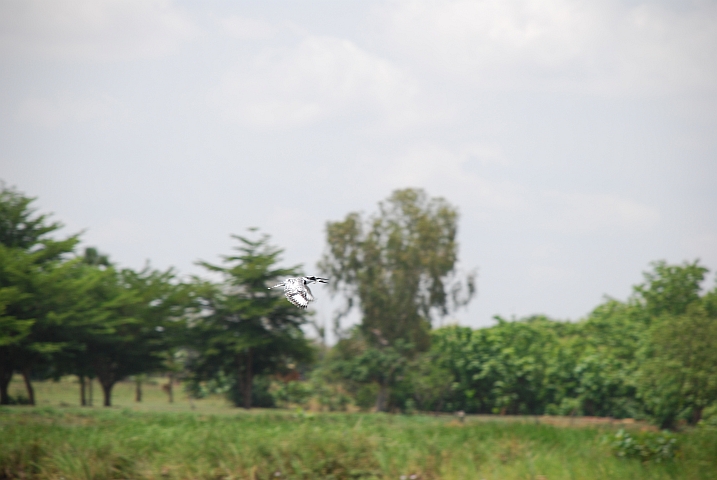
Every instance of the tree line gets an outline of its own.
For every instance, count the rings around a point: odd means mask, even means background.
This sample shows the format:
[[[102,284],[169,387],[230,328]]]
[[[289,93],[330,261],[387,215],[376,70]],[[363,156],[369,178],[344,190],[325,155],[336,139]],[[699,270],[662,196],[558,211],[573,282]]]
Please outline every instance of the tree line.
[[[194,385],[217,378],[230,378],[241,399],[240,405],[251,407],[254,376],[278,372],[288,364],[310,360],[312,350],[301,329],[306,320],[306,313],[293,307],[265,286],[271,279],[298,274],[297,268],[279,268],[277,264],[281,251],[271,245],[267,235],[235,236],[238,245],[233,254],[225,256],[221,265],[199,262],[208,270],[222,277],[224,281],[214,282],[197,277],[182,281],[173,269],[161,271],[147,265],[140,270],[119,267],[93,247],[77,253],[78,234],[61,239],[52,238],[63,225],[35,212],[31,205],[34,199],[2,184],[0,192],[0,404],[13,403],[7,388],[14,373],[20,373],[25,381],[28,403],[35,404],[32,380],[75,375],[79,379],[81,404],[86,405],[85,379],[96,379],[103,389],[104,405],[110,406],[112,389],[117,382],[128,377],[159,372],[181,377]]]
[[[78,252],[79,235],[55,238],[61,225],[32,209],[33,199],[3,184],[0,193],[0,404],[13,403],[7,388],[14,372],[23,376],[29,404],[35,401],[31,381],[73,375],[78,379],[80,404],[86,404],[86,380],[97,379],[103,390],[105,405],[111,405],[112,387],[121,379],[135,378],[140,389],[142,375],[162,373],[180,381],[191,398],[222,391],[239,407],[309,405],[332,411],[355,407],[379,411],[586,415],[646,418],[666,428],[717,415],[717,289],[702,291],[708,270],[697,261],[674,265],[656,261],[627,300],[607,299],[583,319],[575,322],[559,321],[542,316],[508,320],[497,316],[495,326],[478,329],[456,326],[433,328],[437,320],[468,304],[476,293],[475,272],[458,272],[457,209],[442,198],[433,198],[420,189],[397,190],[371,214],[351,213],[341,220],[326,223],[327,248],[317,268],[331,279],[330,289],[345,301],[332,320],[337,343],[326,346],[326,326],[314,323],[311,313],[291,306],[279,292],[266,289],[280,279],[301,274],[301,266],[280,267],[282,250],[256,229],[235,238],[236,249],[219,263],[198,262],[213,278],[182,277],[174,270],[120,268],[94,247]],[[356,310],[360,323],[344,329],[342,320]],[[314,325],[319,338],[309,339],[305,329]]]

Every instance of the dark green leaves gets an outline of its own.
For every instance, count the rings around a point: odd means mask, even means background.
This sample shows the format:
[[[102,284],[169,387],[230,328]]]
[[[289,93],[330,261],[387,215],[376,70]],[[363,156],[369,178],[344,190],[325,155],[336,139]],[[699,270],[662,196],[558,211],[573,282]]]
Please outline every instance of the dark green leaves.
[[[282,251],[269,243],[269,237],[264,235],[256,239],[240,236],[233,236],[240,244],[235,248],[236,254],[223,256],[223,265],[216,265],[205,262],[198,263],[211,271],[220,274],[223,280],[220,284],[195,279],[193,298],[195,313],[189,320],[190,344],[194,352],[190,365],[196,381],[222,376],[232,379],[236,388],[241,391],[235,398],[238,403],[251,408],[253,375],[279,372],[286,364],[311,358],[311,351],[300,327],[305,323],[307,312],[291,305],[284,297],[281,291],[267,289],[287,277],[299,275],[298,267],[282,268],[276,266]]]

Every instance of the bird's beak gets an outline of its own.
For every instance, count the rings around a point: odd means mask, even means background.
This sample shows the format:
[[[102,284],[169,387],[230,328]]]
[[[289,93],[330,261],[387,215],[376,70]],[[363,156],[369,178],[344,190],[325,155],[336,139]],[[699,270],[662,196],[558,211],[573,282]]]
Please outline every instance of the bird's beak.
[[[327,278],[316,277],[316,281],[320,283],[328,283],[329,279]]]

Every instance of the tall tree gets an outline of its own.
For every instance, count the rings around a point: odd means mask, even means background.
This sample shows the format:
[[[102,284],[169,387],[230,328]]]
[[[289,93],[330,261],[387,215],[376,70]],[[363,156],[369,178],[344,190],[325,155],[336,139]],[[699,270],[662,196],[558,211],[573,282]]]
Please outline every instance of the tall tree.
[[[62,293],[58,291],[58,284],[51,280],[63,264],[67,254],[72,252],[78,241],[77,235],[61,240],[52,239],[49,235],[62,227],[58,222],[49,223],[47,214],[38,215],[30,205],[35,200],[2,183],[0,187],[0,291],[4,291],[3,323],[10,322],[11,328],[0,332],[0,402],[8,403],[7,385],[14,371],[19,371],[24,377],[30,402],[34,404],[34,394],[30,380],[31,372],[39,363],[48,359],[48,355],[63,347],[58,338],[60,326],[52,317]]]
[[[669,265],[664,261],[652,262],[653,270],[644,273],[645,282],[634,287],[635,294],[642,302],[648,314],[655,317],[665,314],[679,315],[685,313],[690,305],[699,300],[701,287],[708,269],[700,265],[698,259],[693,262],[686,262],[681,265]]]
[[[456,209],[443,199],[429,197],[425,191],[418,189],[396,190],[387,200],[380,202],[378,212],[367,217],[357,213],[349,213],[344,220],[327,224],[327,251],[318,265],[320,270],[332,279],[330,286],[334,292],[342,293],[347,303],[339,318],[358,304],[362,315],[361,330],[365,340],[376,349],[401,346],[400,350],[406,355],[429,348],[431,322],[434,317],[446,315],[450,310],[468,303],[475,293],[475,274],[470,274],[463,280],[455,278],[458,247],[456,239],[458,214]],[[388,397],[389,377],[384,377],[380,385],[376,408],[381,409],[387,407],[383,399]]]
[[[695,424],[701,419],[704,408],[717,400],[717,317],[710,316],[705,308],[697,302],[690,306],[686,312],[679,315],[664,315],[650,329],[645,360],[641,366],[639,380],[640,393],[649,411],[663,427],[672,427],[678,417],[687,417],[689,423]]]
[[[178,321],[184,313],[184,304],[176,298],[178,288],[173,270],[157,271],[147,266],[140,271],[125,269],[118,272],[111,267],[101,272],[101,280],[92,291],[98,306],[94,311],[97,318],[95,323],[103,329],[88,336],[85,340],[83,359],[90,362],[103,390],[105,406],[110,406],[112,389],[116,382],[128,376],[162,370],[165,352],[171,342],[165,334],[169,325]]]
[[[701,285],[708,271],[696,261],[670,266],[665,262],[652,263],[653,270],[644,274],[646,282],[635,287],[637,297],[650,319],[650,323],[639,356],[640,365],[637,377],[638,392],[649,414],[663,427],[672,427],[680,418],[694,424],[699,421],[706,406],[717,400],[717,314],[713,302],[717,295],[717,288],[701,297]]]
[[[202,266],[223,277],[224,283],[214,284],[197,280],[196,287],[196,300],[200,314],[189,321],[191,334],[195,339],[196,355],[193,364],[193,369],[200,378],[208,378],[221,373],[234,379],[240,394],[242,407],[249,409],[252,405],[252,391],[255,375],[275,372],[287,363],[309,358],[311,351],[300,327],[306,322],[306,312],[291,305],[280,293],[267,289],[279,279],[299,275],[298,267],[282,268],[277,266],[282,250],[270,245],[268,235],[263,235],[256,239],[240,236],[233,236],[239,243],[236,254],[223,256],[223,265],[216,265],[206,262],[198,262]]]
[[[95,376],[91,363],[87,357],[87,340],[98,334],[98,328],[100,332],[104,328],[91,322],[95,317],[90,314],[84,314],[82,319],[90,321],[83,330],[80,335],[75,335],[73,338],[76,348],[72,350],[70,357],[71,366],[68,371],[78,376],[80,391],[80,406],[86,406],[91,404],[91,398],[88,399],[87,390]],[[88,270],[95,269],[103,269],[111,266],[108,254],[103,254],[95,247],[86,247],[82,259],[82,263],[89,266]],[[103,274],[96,274],[90,276],[96,279],[104,275]],[[97,306],[93,304],[90,309]]]
[[[17,363],[15,355],[19,347],[23,344],[30,333],[34,321],[30,319],[19,319],[7,313],[7,307],[18,303],[26,295],[17,286],[7,285],[0,286],[0,404],[10,404],[8,387]],[[8,249],[0,246],[0,264],[3,270],[16,268],[12,264],[15,259],[9,254]],[[0,276],[6,277],[4,270]]]
[[[88,349],[95,339],[112,332],[112,326],[109,325],[104,296],[99,293],[105,289],[105,285],[110,282],[116,273],[112,270],[100,269],[85,262],[83,258],[78,258],[73,262],[67,262],[55,277],[55,288],[63,291],[54,314],[55,323],[60,326],[58,340],[62,342],[62,349],[53,354],[49,372],[52,377],[57,378],[68,374],[77,375],[80,382],[80,406],[91,404],[91,398],[87,397],[88,378],[91,382],[95,375]]]

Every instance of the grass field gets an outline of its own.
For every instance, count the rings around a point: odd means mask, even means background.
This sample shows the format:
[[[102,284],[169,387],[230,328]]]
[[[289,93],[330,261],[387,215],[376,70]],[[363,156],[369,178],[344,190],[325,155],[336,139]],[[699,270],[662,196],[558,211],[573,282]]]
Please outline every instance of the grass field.
[[[468,417],[464,424],[451,417],[413,416],[374,414],[309,414],[277,410],[246,412],[229,407],[220,399],[201,400],[192,411],[185,398],[170,406],[158,385],[156,395],[145,389],[145,402],[140,406],[132,405],[131,385],[122,385],[128,395],[118,393],[116,408],[60,406],[69,402],[61,396],[68,393],[69,384],[38,384],[38,394],[46,395],[38,407],[16,406],[0,409],[0,478],[74,479],[145,478],[170,479],[372,479],[610,479],[717,478],[717,439],[714,431],[695,430],[679,434],[680,452],[676,459],[658,464],[614,457],[605,436],[613,436],[618,427],[607,424],[576,427],[549,425],[539,419]]]
[[[112,392],[112,401],[113,407],[127,408],[140,411],[192,411],[192,407],[197,411],[204,413],[228,413],[236,411],[223,396],[216,395],[197,400],[190,401],[179,385],[174,387],[174,402],[170,404],[168,400],[168,395],[160,388],[167,383],[167,378],[154,378],[142,384],[143,401],[139,403],[135,402],[135,384],[129,381],[117,383]],[[59,381],[33,382],[37,406],[45,406],[62,407],[79,406],[80,395],[78,382],[76,377],[64,377]],[[12,397],[26,397],[25,386],[20,375],[15,375],[10,384],[9,392]],[[95,379],[92,387],[94,407],[100,407],[103,401],[102,390]]]

